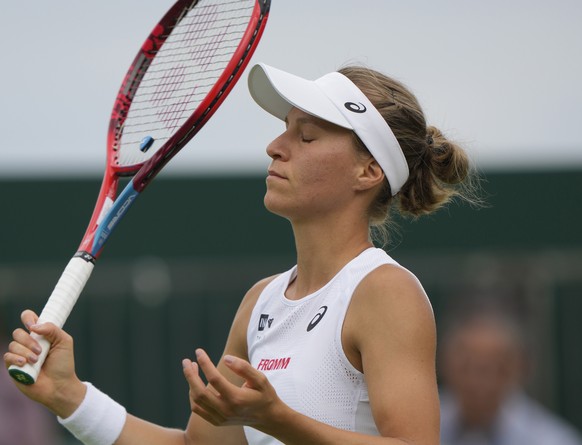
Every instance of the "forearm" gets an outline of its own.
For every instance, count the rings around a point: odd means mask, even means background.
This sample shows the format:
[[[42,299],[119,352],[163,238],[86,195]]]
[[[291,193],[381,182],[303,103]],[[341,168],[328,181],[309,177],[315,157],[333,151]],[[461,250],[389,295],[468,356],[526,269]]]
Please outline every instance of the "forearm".
[[[58,406],[59,422],[73,435],[85,445],[138,445],[184,445],[186,441],[184,440],[185,433],[178,430],[161,427],[127,414],[125,408],[89,383],[79,384],[86,389],[83,399],[77,400],[75,408],[65,418],[61,402]],[[76,390],[73,394],[80,391]]]
[[[176,429],[165,428],[138,418],[132,415],[128,415],[123,429],[115,445],[184,445],[187,443],[184,431]]]
[[[341,443],[343,445],[410,445],[407,440],[388,437],[376,436],[349,431],[339,429],[317,421],[293,410],[286,406],[282,406],[267,424],[255,426],[261,431],[276,438],[283,443],[287,445],[336,445]]]

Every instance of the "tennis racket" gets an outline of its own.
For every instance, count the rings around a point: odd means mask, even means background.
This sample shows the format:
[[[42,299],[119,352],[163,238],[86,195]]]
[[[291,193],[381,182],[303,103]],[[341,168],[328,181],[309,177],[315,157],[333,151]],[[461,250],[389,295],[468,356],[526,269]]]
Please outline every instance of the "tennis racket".
[[[77,252],[69,262],[40,315],[39,322],[52,322],[59,327],[63,326],[92,272],[95,263],[112,232],[137,198],[160,171],[208,121],[241,76],[261,38],[269,14],[270,0],[178,0],[155,27],[140,49],[123,81],[114,105],[108,130],[106,168],[101,187],[91,219]],[[14,379],[25,384],[35,383],[50,347],[49,341],[33,333],[43,348],[37,363],[21,367],[11,366],[8,371]],[[120,177],[132,177],[126,186],[118,193]]]

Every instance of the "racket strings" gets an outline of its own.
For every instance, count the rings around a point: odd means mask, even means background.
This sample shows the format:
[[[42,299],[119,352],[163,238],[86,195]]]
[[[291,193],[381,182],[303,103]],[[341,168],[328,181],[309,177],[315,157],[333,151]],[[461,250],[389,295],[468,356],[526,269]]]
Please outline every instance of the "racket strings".
[[[135,94],[121,132],[118,161],[120,165],[132,165],[143,162],[153,155],[186,121],[195,111],[211,90],[231,60],[245,32],[254,9],[255,0],[233,1],[208,1],[200,0],[170,32],[165,42],[155,55]],[[152,137],[155,142],[146,154],[140,151],[140,142],[147,137]]]
[[[161,58],[159,59],[174,59],[181,56],[185,61],[189,60],[195,63],[195,62],[203,59],[202,55],[195,57],[189,57],[198,53],[192,51],[192,49],[188,49],[181,52],[176,52],[172,54],[163,54],[161,53],[156,56]],[[236,37],[226,38],[227,36],[221,35],[221,43],[230,43],[236,47],[240,41],[240,39]],[[152,70],[152,74],[162,71],[161,69],[156,70]],[[219,35],[214,36],[219,38]],[[201,54],[203,53],[200,50],[199,52]]]

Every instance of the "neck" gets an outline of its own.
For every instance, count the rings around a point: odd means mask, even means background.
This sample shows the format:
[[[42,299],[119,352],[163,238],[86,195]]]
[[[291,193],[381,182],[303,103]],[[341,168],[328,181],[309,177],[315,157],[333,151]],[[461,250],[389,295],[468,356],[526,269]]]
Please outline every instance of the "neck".
[[[365,250],[373,245],[369,239],[367,221],[355,222],[336,219],[328,224],[316,223],[293,223],[297,255],[297,277],[289,287],[286,294],[287,298],[297,300],[318,290],[333,278],[346,264]]]

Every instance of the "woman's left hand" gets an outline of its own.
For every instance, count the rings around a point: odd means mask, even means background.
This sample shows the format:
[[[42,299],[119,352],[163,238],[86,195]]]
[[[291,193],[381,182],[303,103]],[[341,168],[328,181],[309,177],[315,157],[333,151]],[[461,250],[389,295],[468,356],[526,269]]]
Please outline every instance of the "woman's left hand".
[[[241,386],[234,385],[215,367],[205,351],[199,348],[196,352],[197,364],[187,359],[183,361],[184,374],[190,388],[191,411],[216,426],[235,425],[244,425],[258,427],[269,425],[270,419],[276,419],[276,411],[284,406],[264,374],[255,369],[250,363],[243,359],[228,355],[224,356],[223,363],[229,369],[245,381]],[[199,368],[204,374],[210,385],[205,385],[199,374]]]

